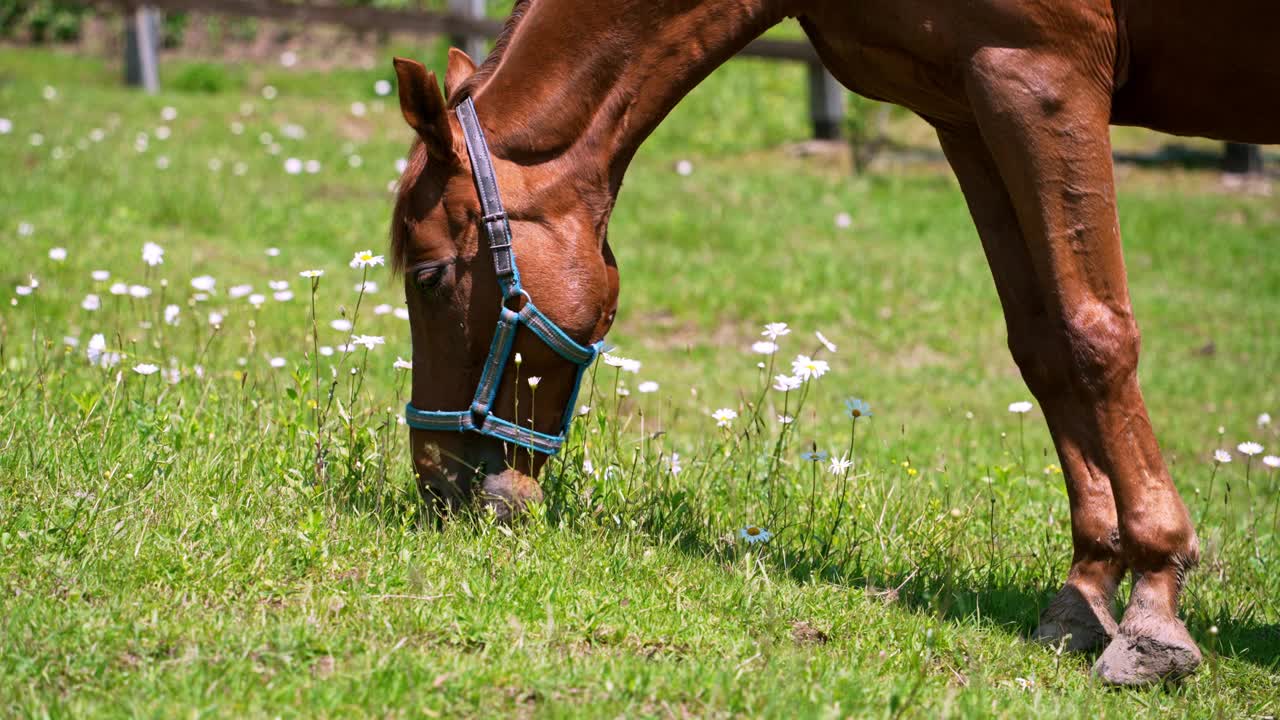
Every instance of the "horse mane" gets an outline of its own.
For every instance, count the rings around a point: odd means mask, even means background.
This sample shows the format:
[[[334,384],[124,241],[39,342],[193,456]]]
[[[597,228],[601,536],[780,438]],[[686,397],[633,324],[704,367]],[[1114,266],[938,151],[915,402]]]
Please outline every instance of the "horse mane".
[[[411,190],[416,184],[419,177],[426,167],[427,155],[424,142],[416,136],[408,152],[409,163],[397,184],[395,205],[393,210],[390,231],[390,246],[389,253],[392,270],[397,273],[405,270],[410,238],[409,228],[406,222],[408,207],[411,197]]]
[[[513,34],[519,24],[532,4],[533,0],[516,0],[511,11],[495,41],[493,49],[472,75],[452,90],[447,101],[447,107],[454,107],[464,98],[472,94],[488,80],[496,70],[502,59]]]

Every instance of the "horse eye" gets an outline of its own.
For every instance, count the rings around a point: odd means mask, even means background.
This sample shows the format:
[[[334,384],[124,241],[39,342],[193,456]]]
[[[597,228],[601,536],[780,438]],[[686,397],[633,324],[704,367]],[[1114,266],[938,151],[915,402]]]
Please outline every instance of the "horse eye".
[[[448,266],[436,266],[419,269],[415,274],[415,283],[419,290],[426,291],[431,291],[437,289],[443,280]]]

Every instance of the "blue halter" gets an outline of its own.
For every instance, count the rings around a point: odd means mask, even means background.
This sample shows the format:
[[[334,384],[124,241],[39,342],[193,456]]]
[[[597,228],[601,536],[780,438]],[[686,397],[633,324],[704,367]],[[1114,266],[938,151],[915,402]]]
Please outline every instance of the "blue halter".
[[[501,201],[487,143],[477,117],[473,100],[468,96],[455,109],[461,125],[481,206],[483,233],[489,245],[503,297],[492,343],[470,409],[456,412],[419,410],[410,403],[405,408],[405,421],[411,428],[430,431],[473,432],[505,441],[529,450],[550,455],[557,453],[563,444],[575,412],[575,405],[585,372],[601,352],[603,341],[587,346],[580,345],[535,307],[529,295],[522,287],[512,245],[509,222]],[[573,389],[564,411],[558,436],[541,433],[497,417],[491,409],[505,367],[510,359],[517,328],[522,324],[564,359],[577,366]],[[518,312],[507,307],[522,295],[526,301]]]

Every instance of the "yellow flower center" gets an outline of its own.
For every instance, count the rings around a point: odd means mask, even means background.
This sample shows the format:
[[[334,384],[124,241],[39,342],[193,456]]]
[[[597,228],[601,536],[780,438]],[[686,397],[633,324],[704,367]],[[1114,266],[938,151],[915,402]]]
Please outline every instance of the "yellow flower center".
[[[747,534],[753,536],[757,536],[761,533],[761,529],[755,526],[751,526],[746,529]]]

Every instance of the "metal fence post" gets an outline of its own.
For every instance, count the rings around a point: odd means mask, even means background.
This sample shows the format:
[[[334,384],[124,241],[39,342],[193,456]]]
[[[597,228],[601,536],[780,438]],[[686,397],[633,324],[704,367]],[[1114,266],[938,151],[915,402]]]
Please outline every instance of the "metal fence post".
[[[160,30],[159,14],[156,9],[140,5],[126,20],[125,37],[125,81],[128,86],[142,87],[147,93],[154,94],[159,90],[158,69],[158,50]]]
[[[836,139],[841,136],[844,116],[844,89],[823,65],[815,62],[807,64],[810,106],[810,115],[814,138],[827,140]]]
[[[486,38],[478,35],[456,35],[451,37],[452,44],[465,52],[477,63],[482,62],[488,53]],[[485,0],[449,0],[449,9],[452,14],[463,16],[475,19],[483,19],[485,15]]]

